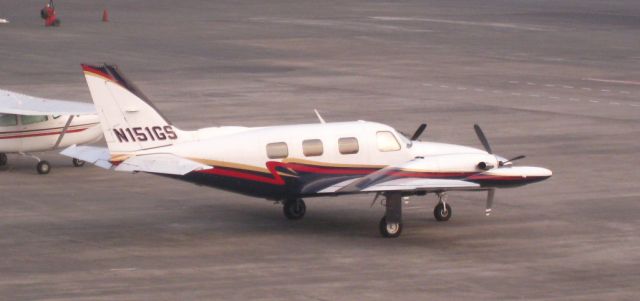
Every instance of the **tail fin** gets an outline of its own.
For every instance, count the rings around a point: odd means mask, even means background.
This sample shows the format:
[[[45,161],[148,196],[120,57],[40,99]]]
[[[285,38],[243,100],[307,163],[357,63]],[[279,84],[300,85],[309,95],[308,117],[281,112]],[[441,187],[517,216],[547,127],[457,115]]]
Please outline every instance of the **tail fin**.
[[[132,83],[126,79],[116,66],[106,64],[99,66],[86,65],[82,66],[91,96],[98,112],[106,142],[112,155],[126,153],[172,145],[178,138],[178,130],[159,112],[145,95]]]

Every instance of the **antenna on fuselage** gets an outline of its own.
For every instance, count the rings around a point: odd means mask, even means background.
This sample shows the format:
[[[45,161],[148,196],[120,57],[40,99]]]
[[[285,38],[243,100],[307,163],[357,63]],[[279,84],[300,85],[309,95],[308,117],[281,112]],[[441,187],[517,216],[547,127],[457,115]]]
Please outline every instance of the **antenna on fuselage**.
[[[320,123],[324,124],[326,123],[322,116],[320,114],[317,109],[314,109],[314,111],[316,115],[320,122]]]

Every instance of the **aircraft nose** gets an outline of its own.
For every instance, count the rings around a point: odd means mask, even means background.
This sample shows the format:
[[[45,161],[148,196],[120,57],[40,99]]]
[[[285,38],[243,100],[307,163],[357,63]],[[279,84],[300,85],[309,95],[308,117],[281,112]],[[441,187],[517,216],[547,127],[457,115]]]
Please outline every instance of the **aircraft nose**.
[[[552,174],[553,174],[551,170],[544,168],[539,168],[539,170],[540,176],[547,177],[547,178],[552,176]]]

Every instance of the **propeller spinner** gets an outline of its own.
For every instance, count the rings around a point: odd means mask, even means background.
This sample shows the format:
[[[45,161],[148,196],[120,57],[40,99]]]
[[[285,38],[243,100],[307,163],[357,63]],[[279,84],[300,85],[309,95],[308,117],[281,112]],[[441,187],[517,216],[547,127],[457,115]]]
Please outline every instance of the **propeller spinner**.
[[[475,132],[486,151],[490,154],[493,154],[491,147],[484,133],[478,124],[474,124],[474,128]],[[486,216],[489,216],[492,210],[493,202],[495,194],[495,188],[487,189],[487,195],[485,213]],[[517,160],[523,159],[527,156],[521,155],[508,159],[495,155],[494,155],[498,161],[500,167]],[[481,162],[479,165],[480,168],[485,169],[489,169],[485,162]]]

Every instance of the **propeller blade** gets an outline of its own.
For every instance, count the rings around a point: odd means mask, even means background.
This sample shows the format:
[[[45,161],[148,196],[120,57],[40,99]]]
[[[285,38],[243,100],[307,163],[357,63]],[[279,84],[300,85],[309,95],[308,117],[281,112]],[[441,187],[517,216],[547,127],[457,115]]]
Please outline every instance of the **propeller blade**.
[[[488,141],[482,130],[478,124],[474,124],[474,129],[480,141],[488,153],[493,154],[493,153],[490,146]]]
[[[410,140],[413,141],[417,140],[423,132],[426,129],[427,125],[426,123],[422,123],[417,129],[412,136]]]
[[[527,157],[524,155],[520,155],[510,159],[503,162],[502,163],[504,164],[518,160],[525,158]]]
[[[493,201],[495,193],[495,189],[492,188],[487,191],[487,196],[485,214],[487,216],[489,216],[492,210]]]

